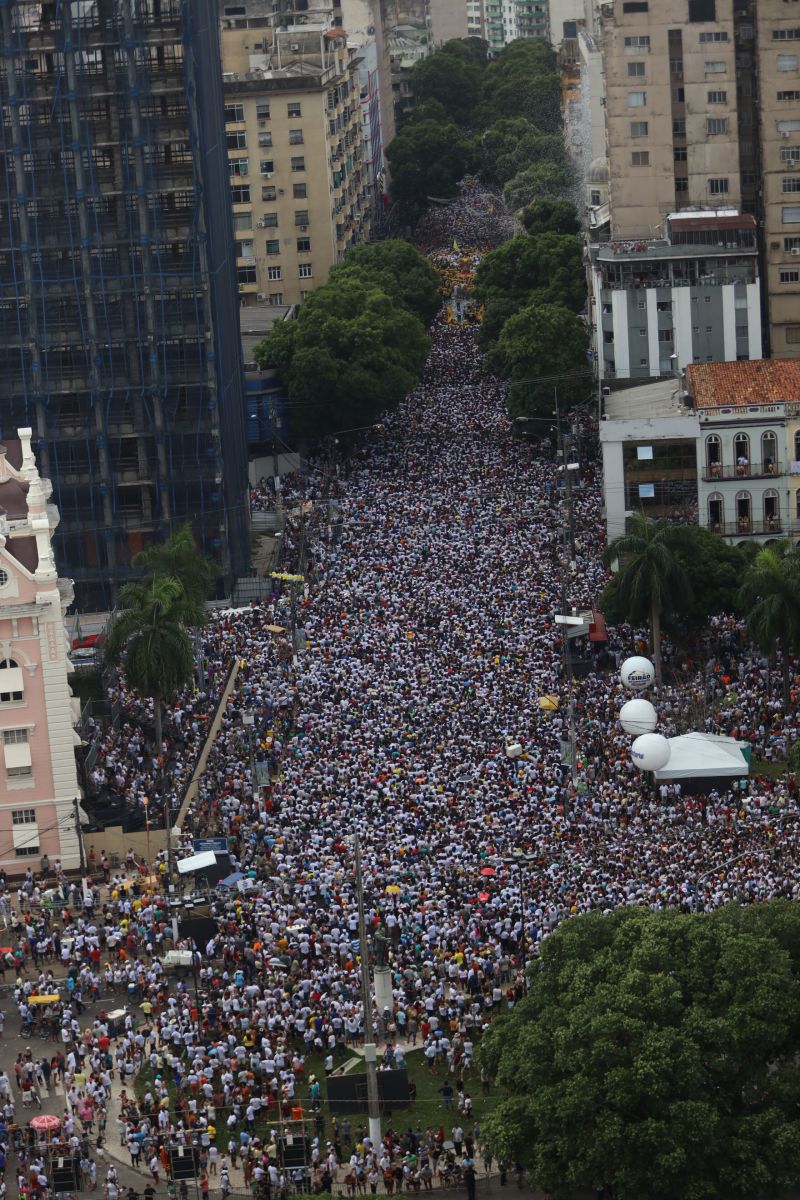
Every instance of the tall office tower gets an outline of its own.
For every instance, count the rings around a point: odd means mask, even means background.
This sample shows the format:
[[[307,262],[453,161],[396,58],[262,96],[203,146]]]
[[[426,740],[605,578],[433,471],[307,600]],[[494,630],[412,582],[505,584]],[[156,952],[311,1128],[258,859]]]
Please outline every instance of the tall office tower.
[[[249,555],[243,389],[234,249],[223,121],[222,81],[216,0],[44,0],[38,3],[0,2],[0,96],[4,180],[0,202],[0,437],[31,425],[42,473],[51,478],[61,520],[54,539],[59,571],[74,578],[80,607],[107,608],[136,551],[188,518],[203,549],[217,556],[229,577],[246,565]]]
[[[759,124],[751,133],[758,136],[760,156],[760,214],[763,230],[764,267],[770,351],[774,357],[800,357],[800,4],[794,0],[757,0],[755,15]]]

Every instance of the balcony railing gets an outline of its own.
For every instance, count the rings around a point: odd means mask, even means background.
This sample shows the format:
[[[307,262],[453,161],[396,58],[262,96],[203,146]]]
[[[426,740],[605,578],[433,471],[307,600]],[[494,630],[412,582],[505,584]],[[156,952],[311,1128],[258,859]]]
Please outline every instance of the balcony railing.
[[[782,517],[776,517],[759,520],[750,518],[740,518],[733,522],[709,522],[710,530],[726,537],[747,536],[754,535],[759,536],[781,536],[786,530],[786,523]]]
[[[786,464],[775,461],[768,463],[751,463],[746,466],[728,465],[719,463],[705,464],[703,471],[703,480],[709,482],[720,480],[767,478],[778,477],[786,473]]]

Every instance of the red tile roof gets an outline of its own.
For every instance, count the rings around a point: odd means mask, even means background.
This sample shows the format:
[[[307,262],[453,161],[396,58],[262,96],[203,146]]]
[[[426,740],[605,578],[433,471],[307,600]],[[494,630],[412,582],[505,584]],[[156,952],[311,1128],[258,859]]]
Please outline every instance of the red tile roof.
[[[800,360],[761,359],[745,361],[693,364],[687,366],[688,385],[696,409],[706,409],[774,404],[787,401],[800,401]]]

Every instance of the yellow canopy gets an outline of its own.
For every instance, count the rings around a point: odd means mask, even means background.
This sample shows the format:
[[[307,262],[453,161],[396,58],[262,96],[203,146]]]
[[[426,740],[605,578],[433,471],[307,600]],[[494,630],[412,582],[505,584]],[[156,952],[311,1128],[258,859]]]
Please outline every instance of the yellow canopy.
[[[49,994],[47,995],[38,995],[30,997],[27,1004],[34,1005],[43,1005],[58,1002],[62,999],[59,994]]]

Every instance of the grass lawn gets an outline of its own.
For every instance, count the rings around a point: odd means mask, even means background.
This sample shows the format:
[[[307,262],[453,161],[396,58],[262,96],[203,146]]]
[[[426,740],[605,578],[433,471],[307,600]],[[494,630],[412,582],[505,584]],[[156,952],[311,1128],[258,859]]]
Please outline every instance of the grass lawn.
[[[787,763],[785,760],[779,761],[770,761],[758,758],[753,758],[751,775],[763,775],[772,779],[779,779],[787,772]]]
[[[464,1121],[460,1121],[455,1102],[450,1110],[445,1109],[439,1089],[448,1077],[455,1090],[455,1080],[442,1068],[431,1074],[425,1062],[422,1049],[408,1052],[406,1059],[409,1076],[416,1082],[417,1098],[412,1108],[395,1110],[390,1117],[384,1113],[382,1120],[384,1130],[390,1126],[400,1130],[410,1127],[423,1130],[443,1126],[448,1140],[453,1126],[458,1123],[467,1128]],[[310,1056],[306,1059],[306,1078],[299,1086],[297,1103],[302,1105],[309,1115],[308,1078],[314,1073],[321,1084],[325,1137],[330,1137],[332,1126],[327,1104],[327,1087],[321,1058]],[[494,1087],[488,1097],[481,1094],[479,1070],[474,1069],[465,1080],[466,1091],[473,1100],[473,1112],[470,1127],[476,1123],[481,1125],[501,1096]],[[153,1071],[147,1061],[135,1082],[135,1094],[141,1100],[153,1082]],[[218,1113],[216,1143],[222,1152],[226,1152],[229,1135],[225,1122],[228,1114]],[[256,1135],[264,1139],[276,1122],[274,1111],[256,1123]],[[365,1109],[349,1115],[353,1134],[361,1127],[367,1128],[367,1114]],[[170,1110],[174,1115],[177,1092],[171,1073],[167,1071],[167,1086],[170,1099]],[[337,1061],[337,1066],[354,1056],[348,1051],[343,1059]],[[344,1116],[338,1116],[340,1130]]]

